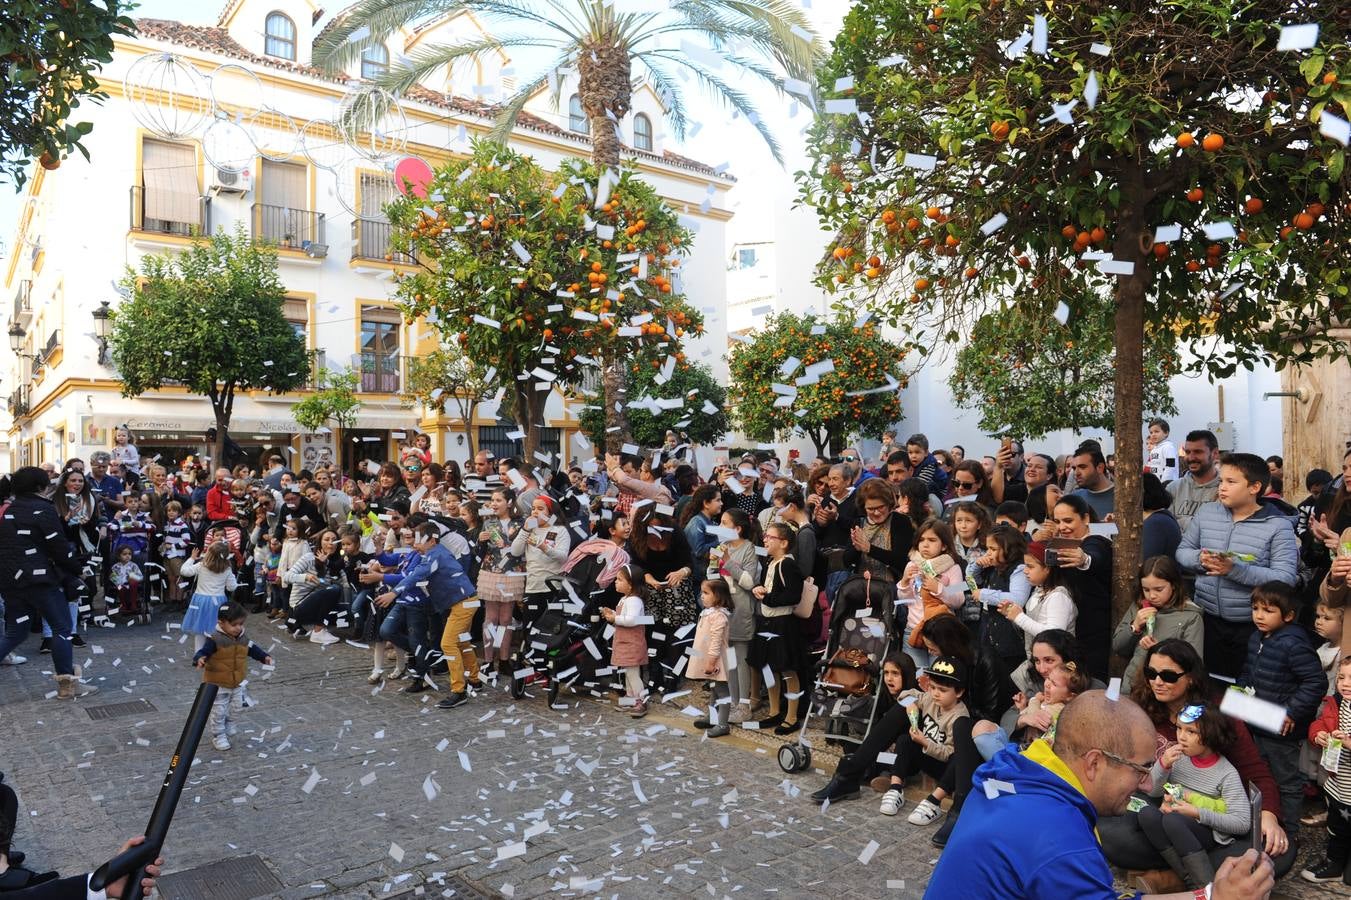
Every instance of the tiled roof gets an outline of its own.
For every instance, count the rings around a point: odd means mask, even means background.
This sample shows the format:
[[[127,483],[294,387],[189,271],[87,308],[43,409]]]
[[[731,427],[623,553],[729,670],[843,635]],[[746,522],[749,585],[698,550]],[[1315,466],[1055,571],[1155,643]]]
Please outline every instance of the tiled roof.
[[[250,52],[232,38],[225,28],[189,25],[171,20],[143,18],[136,21],[139,34],[145,38],[192,48],[248,62],[260,66],[294,73],[342,85],[357,81],[342,74]],[[418,85],[406,92],[405,96],[416,102],[492,121],[501,107],[468,98],[441,93]],[[718,173],[712,166],[669,151],[658,154],[626,147],[624,153],[640,160],[656,161],[702,175],[732,181],[736,179],[725,173]],[[517,127],[572,141],[583,147],[590,147],[589,137],[562,128],[536,115],[523,111],[517,117]]]

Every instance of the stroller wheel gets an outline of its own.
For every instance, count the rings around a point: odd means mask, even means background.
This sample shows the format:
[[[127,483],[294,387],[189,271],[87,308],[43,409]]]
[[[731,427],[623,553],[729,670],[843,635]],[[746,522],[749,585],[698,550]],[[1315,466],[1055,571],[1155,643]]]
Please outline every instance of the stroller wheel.
[[[513,699],[519,700],[524,697],[526,685],[524,679],[512,677],[510,688],[510,693]]]
[[[791,774],[801,771],[806,768],[803,762],[803,754],[804,748],[797,744],[785,744],[780,747],[777,755],[778,763],[783,771]]]
[[[555,678],[551,678],[549,682],[547,700],[551,709],[558,699],[560,687],[559,681]]]

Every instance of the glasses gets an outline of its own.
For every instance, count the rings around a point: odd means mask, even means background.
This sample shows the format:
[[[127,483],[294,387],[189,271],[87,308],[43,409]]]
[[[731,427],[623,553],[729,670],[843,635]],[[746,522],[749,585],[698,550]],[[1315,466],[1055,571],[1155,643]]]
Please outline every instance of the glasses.
[[[1129,768],[1136,773],[1141,778],[1151,774],[1152,770],[1152,764],[1143,764],[1134,762],[1101,748],[1093,748],[1102,754],[1109,761]]]
[[[1158,679],[1168,684],[1175,684],[1186,675],[1182,672],[1169,670],[1157,670],[1147,666],[1142,670],[1147,682]]]
[[[869,505],[865,507],[865,511],[869,513],[876,514],[884,513],[889,511],[889,507],[882,505]]]
[[[977,483],[973,481],[954,481],[955,487],[961,489],[972,489],[976,487]]]
[[[851,455],[846,455],[841,457],[841,462],[853,462],[858,461],[858,457]]]

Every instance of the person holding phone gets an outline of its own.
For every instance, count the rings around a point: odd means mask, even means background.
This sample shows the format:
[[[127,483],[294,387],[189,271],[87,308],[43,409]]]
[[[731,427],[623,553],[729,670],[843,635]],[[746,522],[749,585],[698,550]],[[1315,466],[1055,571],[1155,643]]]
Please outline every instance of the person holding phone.
[[[1056,536],[1047,552],[1046,565],[1060,568],[1077,610],[1076,635],[1083,647],[1090,675],[1105,683],[1108,678],[1111,636],[1114,624],[1111,618],[1112,545],[1108,539],[1090,533],[1089,527],[1092,517],[1090,505],[1084,497],[1072,494],[1061,497],[1052,512]]]

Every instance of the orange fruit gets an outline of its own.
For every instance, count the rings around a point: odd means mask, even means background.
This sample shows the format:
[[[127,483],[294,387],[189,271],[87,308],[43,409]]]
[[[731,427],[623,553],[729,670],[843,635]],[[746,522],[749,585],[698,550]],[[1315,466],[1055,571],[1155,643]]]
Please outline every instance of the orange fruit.
[[[40,157],[39,162],[40,166],[45,170],[55,170],[61,165],[61,161],[59,157],[55,157],[45,151]]]
[[[1332,85],[1337,83],[1338,79],[1337,73],[1331,71],[1324,74],[1322,78],[1322,83],[1325,85]]]
[[[1279,235],[1281,239],[1287,238],[1293,230],[1292,226],[1285,226],[1280,229]]]
[[[1015,258],[1016,264],[1021,268],[1025,269],[1030,267],[1030,261],[1026,255],[1020,255]]]
[[[1306,211],[1316,219],[1321,218],[1326,210],[1321,202],[1313,202],[1306,207]]]
[[[1192,132],[1182,132],[1177,136],[1176,141],[1177,146],[1185,149],[1194,146],[1196,142]]]
[[[1261,212],[1264,207],[1264,201],[1256,197],[1250,197],[1245,202],[1244,207],[1245,213],[1254,214]]]
[[[921,278],[916,280],[914,285],[915,291],[920,292],[927,290],[930,286],[930,280],[923,278]]]
[[[996,120],[990,126],[991,135],[997,140],[1001,141],[1007,138],[1011,130],[1010,125],[1006,120]]]
[[[1225,139],[1220,134],[1216,133],[1206,134],[1202,141],[1202,149],[1208,152],[1215,152],[1224,147]]]
[[[964,274],[967,279],[971,279],[975,278],[978,274],[978,269],[974,267],[969,267],[965,270]]]
[[[1096,244],[1105,241],[1106,237],[1105,229],[1099,226],[1092,229],[1090,233],[1090,238],[1092,242]]]
[[[1186,198],[1191,202],[1200,202],[1204,197],[1204,191],[1198,187],[1190,190],[1186,193]]]
[[[868,278],[873,279],[879,277],[881,273],[881,269],[874,266],[867,269],[865,273]]]
[[[1293,217],[1292,224],[1297,228],[1301,230],[1307,230],[1313,227],[1315,223],[1315,217],[1310,213],[1306,211],[1298,214]]]
[[[602,269],[602,264],[599,262],[593,262],[591,265],[591,272],[600,272]]]
[[[1169,254],[1169,249],[1167,244],[1161,243],[1155,243],[1153,246],[1153,251],[1155,258],[1161,261],[1167,258]]]
[[[896,219],[896,213],[892,210],[888,209],[883,212],[882,217],[882,222],[889,224],[894,223]]]
[[[940,209],[935,206],[931,206],[926,211],[926,217],[932,220],[936,220],[940,218],[942,214]]]
[[[1064,238],[1072,240],[1076,238],[1077,230],[1073,224],[1067,224],[1061,229],[1061,233]]]
[[[1186,264],[1186,268],[1189,272],[1196,273],[1201,267],[1200,263],[1195,260],[1189,260]]]
[[[880,257],[874,255],[869,258],[868,263],[869,267],[879,267],[881,263]]]
[[[911,231],[917,230],[920,226],[920,220],[915,217],[909,217],[906,222],[906,228]]]
[[[957,247],[960,243],[960,239],[955,236],[950,234],[945,238],[945,242],[948,247]]]

